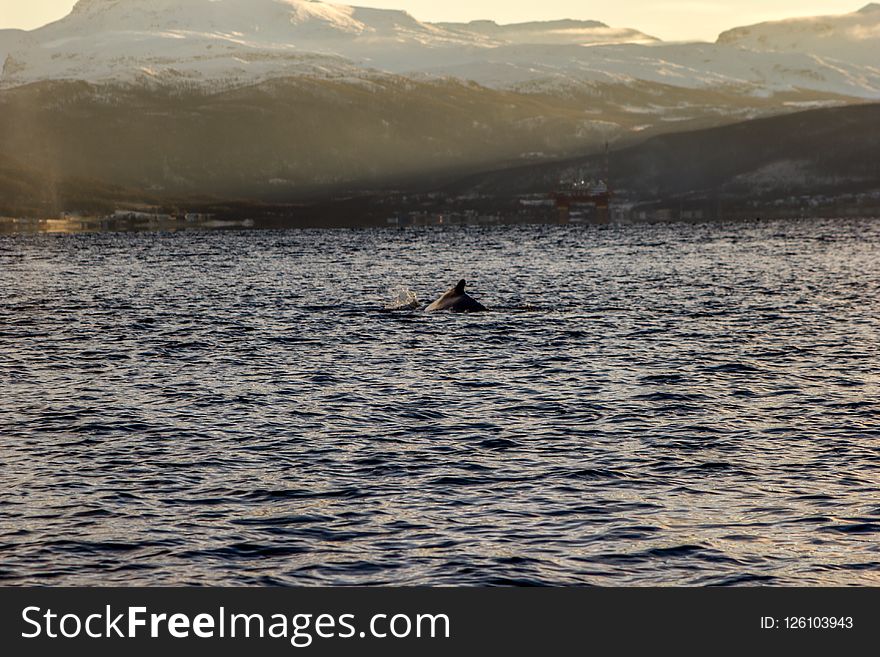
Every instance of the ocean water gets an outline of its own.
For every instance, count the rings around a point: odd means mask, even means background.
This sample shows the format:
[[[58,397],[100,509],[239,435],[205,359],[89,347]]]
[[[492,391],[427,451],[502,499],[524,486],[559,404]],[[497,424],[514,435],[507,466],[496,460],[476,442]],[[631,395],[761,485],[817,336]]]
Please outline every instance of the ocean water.
[[[464,227],[373,230],[265,230],[0,236],[0,584],[103,585],[416,585],[880,585],[880,221],[866,219],[689,225]],[[386,310],[395,299],[432,300],[462,277],[490,313],[461,315]]]

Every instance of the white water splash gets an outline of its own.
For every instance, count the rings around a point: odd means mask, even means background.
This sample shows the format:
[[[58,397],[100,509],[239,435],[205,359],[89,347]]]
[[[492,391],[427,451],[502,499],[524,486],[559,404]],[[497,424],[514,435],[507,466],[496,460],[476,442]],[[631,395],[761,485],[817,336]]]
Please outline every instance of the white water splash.
[[[412,310],[418,308],[420,305],[417,295],[411,290],[405,287],[398,287],[391,290],[391,298],[385,303],[385,309],[390,310]]]

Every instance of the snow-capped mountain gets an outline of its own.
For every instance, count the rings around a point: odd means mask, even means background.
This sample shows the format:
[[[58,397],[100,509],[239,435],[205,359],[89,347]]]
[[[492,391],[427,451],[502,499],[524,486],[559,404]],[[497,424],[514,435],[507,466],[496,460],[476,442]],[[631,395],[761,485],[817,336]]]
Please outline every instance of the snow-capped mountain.
[[[468,79],[493,88],[539,91],[569,90],[584,85],[652,83],[687,89],[716,89],[731,93],[764,96],[780,92],[804,90],[863,98],[880,98],[880,69],[797,52],[765,53],[728,45],[695,43],[677,44],[627,44],[589,47],[533,45],[504,46],[478,51],[463,50],[449,55],[442,64],[432,65],[425,62],[421,68],[410,72],[428,72]]]
[[[363,68],[399,72],[429,68],[453,61],[481,60],[481,55],[499,46],[523,43],[552,43],[579,44],[645,42],[654,39],[635,30],[618,30],[593,21],[560,21],[509,26],[499,26],[489,22],[437,25],[421,22],[402,11],[336,5],[313,0],[80,0],[67,17],[32,32],[0,37],[0,63],[5,62],[0,85],[7,87],[45,79],[80,79],[92,81],[119,81],[146,80],[234,85],[293,75],[356,76]]]
[[[731,45],[756,51],[808,53],[847,62],[880,68],[880,3],[872,3],[855,12],[841,15],[791,19],[735,28],[720,34],[718,44]]]
[[[479,20],[466,23],[437,23],[438,27],[465,35],[484,37],[498,43],[521,44],[597,45],[623,43],[647,43],[659,41],[656,38],[630,28],[614,28],[597,21],[567,20],[545,21],[500,25],[490,20]]]
[[[314,0],[80,0],[69,16],[32,32],[0,31],[1,88],[37,81],[69,79],[97,82],[156,82],[229,87],[300,75],[349,78],[390,74],[452,76],[493,88],[551,92],[572,87],[647,82],[691,89],[715,88],[758,96],[800,90],[862,98],[880,98],[880,70],[870,53],[876,53],[880,15],[877,4],[841,17],[769,24],[724,33],[717,44],[665,44],[637,30],[610,27],[595,21],[556,21],[503,25],[488,21],[433,24],[422,22],[402,11],[336,5]],[[780,44],[770,53],[767,44]]]
[[[639,141],[654,135],[711,127],[804,108],[856,103],[880,98],[880,67],[876,61],[877,5],[840,17],[770,24],[724,34],[718,43],[663,43],[637,30],[611,27],[594,21],[557,21],[503,25],[489,21],[431,24],[399,11],[362,8],[310,0],[80,0],[68,17],[33,31],[0,30],[0,157],[8,171],[29,172],[30,179],[79,179],[162,194],[298,195],[309,189],[345,189],[347,185],[383,184],[406,176],[482,169],[583,154],[609,141]]]
[[[383,38],[443,38],[442,31],[420,22],[402,11],[363,8],[306,0],[80,0],[68,16],[41,29],[41,33],[52,36],[68,36],[72,33],[83,35],[87,33],[127,31],[153,33],[167,31],[179,33],[207,33],[221,35],[247,35],[258,41],[277,43],[330,38],[368,36]]]
[[[408,69],[377,57],[374,61],[388,69],[407,73],[426,72],[471,80],[493,88],[551,92],[587,85],[650,83],[688,89],[714,89],[755,96],[766,96],[784,92],[808,91],[869,99],[880,98],[880,5],[872,4],[850,15],[790,22],[794,25],[826,25],[821,48],[806,39],[791,48],[780,35],[781,48],[769,49],[775,38],[766,35],[757,45],[723,35],[717,43],[664,43],[636,30],[616,29],[597,22],[557,21],[500,26],[488,20],[465,24],[445,23],[439,26],[460,34],[474,34],[494,40],[492,47],[463,47],[411,57]]]
[[[444,41],[443,31],[420,23],[403,12],[366,9],[299,0],[80,0],[67,17],[29,33],[29,46],[10,50],[1,81],[5,87],[46,79],[76,79],[96,82],[145,80],[233,86],[278,77],[297,75],[357,75],[362,67],[341,58],[339,45],[359,42]]]

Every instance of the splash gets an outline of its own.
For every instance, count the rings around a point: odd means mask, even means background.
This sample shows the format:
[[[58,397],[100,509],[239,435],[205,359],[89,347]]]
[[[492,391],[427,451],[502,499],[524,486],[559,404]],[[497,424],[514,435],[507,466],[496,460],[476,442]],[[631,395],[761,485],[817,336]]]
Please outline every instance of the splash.
[[[416,309],[421,305],[416,294],[411,290],[405,287],[398,287],[391,290],[391,297],[384,306],[386,310],[412,310]]]

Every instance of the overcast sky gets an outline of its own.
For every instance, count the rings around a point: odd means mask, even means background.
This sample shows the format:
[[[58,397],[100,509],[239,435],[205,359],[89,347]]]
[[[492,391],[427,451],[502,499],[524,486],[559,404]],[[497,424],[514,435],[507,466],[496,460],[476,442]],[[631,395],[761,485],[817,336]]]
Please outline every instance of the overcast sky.
[[[632,27],[667,40],[714,40],[721,31],[736,26],[790,17],[846,13],[856,10],[869,2],[856,0],[613,0],[544,0],[527,2],[512,0],[354,0],[343,4],[403,9],[423,21],[465,21],[482,18],[491,19],[502,23],[563,18],[598,20],[617,27]],[[18,28],[31,29],[62,17],[69,12],[76,0],[0,0],[0,28]]]

